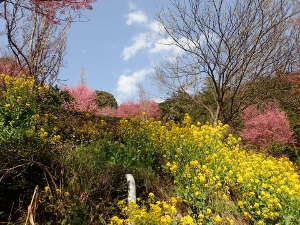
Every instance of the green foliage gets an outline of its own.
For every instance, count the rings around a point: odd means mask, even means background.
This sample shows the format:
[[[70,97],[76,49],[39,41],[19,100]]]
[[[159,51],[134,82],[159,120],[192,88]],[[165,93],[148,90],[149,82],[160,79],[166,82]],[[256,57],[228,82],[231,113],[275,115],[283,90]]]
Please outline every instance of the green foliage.
[[[152,119],[140,122],[139,120],[134,119],[130,120],[121,120],[119,130],[120,144],[118,148],[113,156],[114,160],[121,164],[126,168],[144,168],[150,170],[157,170],[159,168],[160,160],[163,156],[158,152],[149,150],[154,148],[153,142],[150,141],[152,137],[152,130],[147,128],[146,124],[153,122]]]
[[[96,103],[98,104],[99,108],[109,107],[113,108],[117,108],[118,105],[116,100],[113,95],[107,92],[103,91],[96,90]]]
[[[92,211],[88,204],[86,202],[85,196],[79,196],[75,194],[69,192],[63,189],[57,188],[53,188],[53,191],[48,185],[41,192],[38,205],[39,204],[42,210],[39,216],[40,216],[39,221],[43,224],[58,224],[65,225],[70,224],[74,225],[85,224],[94,220],[98,220],[100,215],[97,215],[97,212]]]
[[[56,113],[57,119],[52,125],[52,126],[56,127],[60,135],[62,140],[65,141],[74,143],[78,144],[85,143],[89,143],[103,138],[111,133],[116,133],[117,124],[120,119],[118,118],[106,117],[98,116],[88,113],[76,111],[72,111],[64,109],[61,109]]]
[[[50,86],[48,91],[45,94],[43,100],[43,105],[50,107],[53,110],[60,108],[65,102],[71,102],[73,99],[73,97],[66,91],[59,89],[57,86],[53,86],[55,87]]]
[[[266,152],[267,153],[276,157],[281,157],[285,156],[289,158],[291,161],[296,162],[299,158],[299,152],[298,148],[292,145],[276,143],[277,142],[274,142],[265,148]]]
[[[186,113],[188,113],[194,121],[205,121],[209,120],[209,116],[208,113],[201,103],[200,105],[199,98],[207,98],[210,96],[206,92],[195,96],[191,96],[188,94],[184,92],[178,91],[179,92],[173,93],[173,94],[170,98],[159,104],[159,106],[161,114],[161,120],[164,122],[168,121],[173,120],[176,122],[182,122]]]

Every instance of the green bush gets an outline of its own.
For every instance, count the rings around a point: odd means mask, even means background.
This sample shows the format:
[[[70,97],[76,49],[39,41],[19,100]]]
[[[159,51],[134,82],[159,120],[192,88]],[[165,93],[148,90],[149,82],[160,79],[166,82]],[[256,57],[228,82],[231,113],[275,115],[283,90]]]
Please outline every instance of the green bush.
[[[96,94],[96,102],[100,109],[101,108],[109,107],[112,108],[117,108],[118,105],[116,100],[114,96],[111,94],[107,92],[103,91],[98,91],[97,89]]]

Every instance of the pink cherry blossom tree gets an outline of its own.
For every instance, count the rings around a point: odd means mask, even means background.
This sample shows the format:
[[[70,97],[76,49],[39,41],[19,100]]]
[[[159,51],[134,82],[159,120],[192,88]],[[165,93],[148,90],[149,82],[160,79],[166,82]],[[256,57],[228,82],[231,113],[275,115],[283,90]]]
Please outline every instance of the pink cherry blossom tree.
[[[290,126],[286,113],[280,110],[278,104],[272,102],[267,104],[262,112],[258,110],[258,105],[252,105],[244,110],[241,116],[245,126],[241,132],[241,136],[250,143],[257,146],[262,147],[266,146],[274,142],[284,144],[293,143],[293,133]]]
[[[92,4],[97,0],[0,0],[0,6],[7,5],[12,8],[16,7],[16,6],[28,11],[28,10],[45,16],[49,19],[50,22],[57,23],[61,22],[67,19],[73,18],[75,14],[76,14],[82,9],[92,9]]]
[[[68,92],[74,99],[70,102],[65,102],[64,107],[66,108],[80,111],[93,113],[97,115],[125,118],[132,117],[138,117],[143,120],[151,118],[159,119],[160,115],[158,103],[151,101],[142,101],[137,103],[130,101],[122,103],[118,108],[106,107],[100,109],[96,101],[96,91],[90,89],[82,84],[74,87],[67,86],[62,89]]]
[[[116,115],[118,117],[133,117],[137,116],[141,114],[140,108],[138,103],[134,103],[134,102],[129,101],[124,103],[123,103],[118,107]]]
[[[106,107],[98,110],[97,113],[99,115],[116,117],[123,118],[134,117],[138,117],[141,119],[145,120],[150,118],[159,119],[160,115],[159,108],[159,104],[153,101],[144,101],[136,103],[131,101],[121,103],[117,109],[109,107]]]
[[[73,98],[74,99],[70,102],[65,102],[64,106],[69,109],[74,109],[80,111],[86,112],[95,113],[98,111],[98,106],[96,102],[96,93],[95,91],[90,89],[84,85],[80,84],[80,85],[73,87],[67,86],[63,88],[63,90],[68,92]]]
[[[116,116],[119,117],[139,117],[144,120],[151,118],[158,119],[159,119],[160,114],[159,111],[159,107],[157,103],[153,101],[142,101],[137,103],[131,102],[126,102],[122,104],[118,107]]]

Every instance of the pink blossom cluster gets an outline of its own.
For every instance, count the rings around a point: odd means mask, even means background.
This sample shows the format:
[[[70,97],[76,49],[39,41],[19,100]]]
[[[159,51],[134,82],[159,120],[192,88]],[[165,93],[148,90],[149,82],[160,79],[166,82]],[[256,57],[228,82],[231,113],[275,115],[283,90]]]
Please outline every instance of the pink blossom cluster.
[[[10,75],[14,77],[18,77],[24,74],[27,74],[27,72],[19,66],[17,62],[14,60],[10,58],[1,58],[0,61],[0,74],[5,74]]]
[[[92,8],[91,4],[97,0],[75,0],[77,1],[71,0],[62,0],[58,1],[44,0],[32,0],[35,4],[42,5],[46,7],[52,8],[56,8],[70,7],[77,10],[82,9],[80,8],[92,9]]]
[[[46,16],[50,23],[59,24],[60,22],[69,20],[71,15],[74,13],[72,12],[78,11],[82,9],[87,9],[91,10],[92,8],[92,4],[97,0],[23,0],[19,2],[15,2],[14,0],[10,1],[11,5],[15,4],[27,10],[33,11],[39,14]],[[3,2],[2,0],[0,3]]]
[[[141,117],[142,119],[146,119],[150,118],[159,119],[160,114],[159,111],[159,106],[156,102],[152,101],[142,101],[138,103],[131,102],[131,101],[123,103],[117,108],[106,107],[100,109],[96,102],[96,92],[83,85],[79,85],[75,87],[65,87],[62,89],[66,91],[73,97],[73,101],[64,103],[64,108],[72,109],[80,111],[93,113],[97,115],[101,115],[105,116],[125,118],[128,117]]]
[[[98,114],[101,115],[117,117],[123,118],[130,117],[141,117],[142,119],[146,119],[150,118],[159,119],[160,115],[159,109],[159,105],[156,102],[152,101],[144,101],[137,103],[135,103],[130,101],[120,104],[120,105],[117,109],[106,107],[100,110],[99,110]]]
[[[257,146],[262,147],[266,146],[274,142],[280,143],[282,144],[293,143],[293,133],[291,130],[289,122],[286,113],[280,110],[278,104],[271,102],[266,105],[264,111],[260,112],[257,107],[257,105],[252,105],[245,109],[242,114],[241,117],[244,123],[245,127],[241,132],[241,136],[250,143]]]
[[[96,99],[96,92],[90,89],[84,85],[79,85],[75,87],[69,87],[67,86],[63,88],[63,90],[68,92],[73,98],[72,102],[68,102],[64,103],[65,108],[70,109],[72,109],[85,112],[96,113],[98,110],[98,106],[95,99]]]

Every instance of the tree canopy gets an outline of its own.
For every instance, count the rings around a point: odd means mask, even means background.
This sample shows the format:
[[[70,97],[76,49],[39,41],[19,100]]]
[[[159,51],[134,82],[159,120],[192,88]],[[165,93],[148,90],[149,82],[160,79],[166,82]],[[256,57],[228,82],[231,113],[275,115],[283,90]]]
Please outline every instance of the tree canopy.
[[[0,4],[2,3],[6,3],[15,6],[21,7],[25,9],[30,10],[43,15],[47,16],[48,19],[55,23],[59,23],[61,21],[65,20],[69,20],[74,14],[74,12],[79,12],[79,10],[84,9],[92,9],[92,3],[96,1],[97,0],[75,0],[77,1],[71,0],[0,0]]]
[[[205,107],[214,121],[221,120],[228,123],[238,117],[240,113],[247,105],[243,104],[253,99],[253,94],[245,83],[275,76],[279,72],[292,72],[298,67],[299,57],[299,27],[292,21],[299,17],[299,12],[291,10],[291,0],[276,0],[272,1],[266,0],[246,0],[242,1],[236,0],[213,0],[209,1],[191,0],[171,0],[170,6],[159,14],[158,19],[171,43],[182,51],[182,55],[175,60],[168,61],[156,70],[156,78],[160,86],[164,86],[169,89],[175,90],[179,89],[188,93],[194,93],[201,92],[206,83],[211,87],[214,103],[206,104],[202,101],[198,103]]]
[[[102,91],[97,90],[96,93],[96,101],[100,109],[101,108],[107,107],[116,108],[118,106],[117,102],[115,98],[112,94],[108,92]]]

